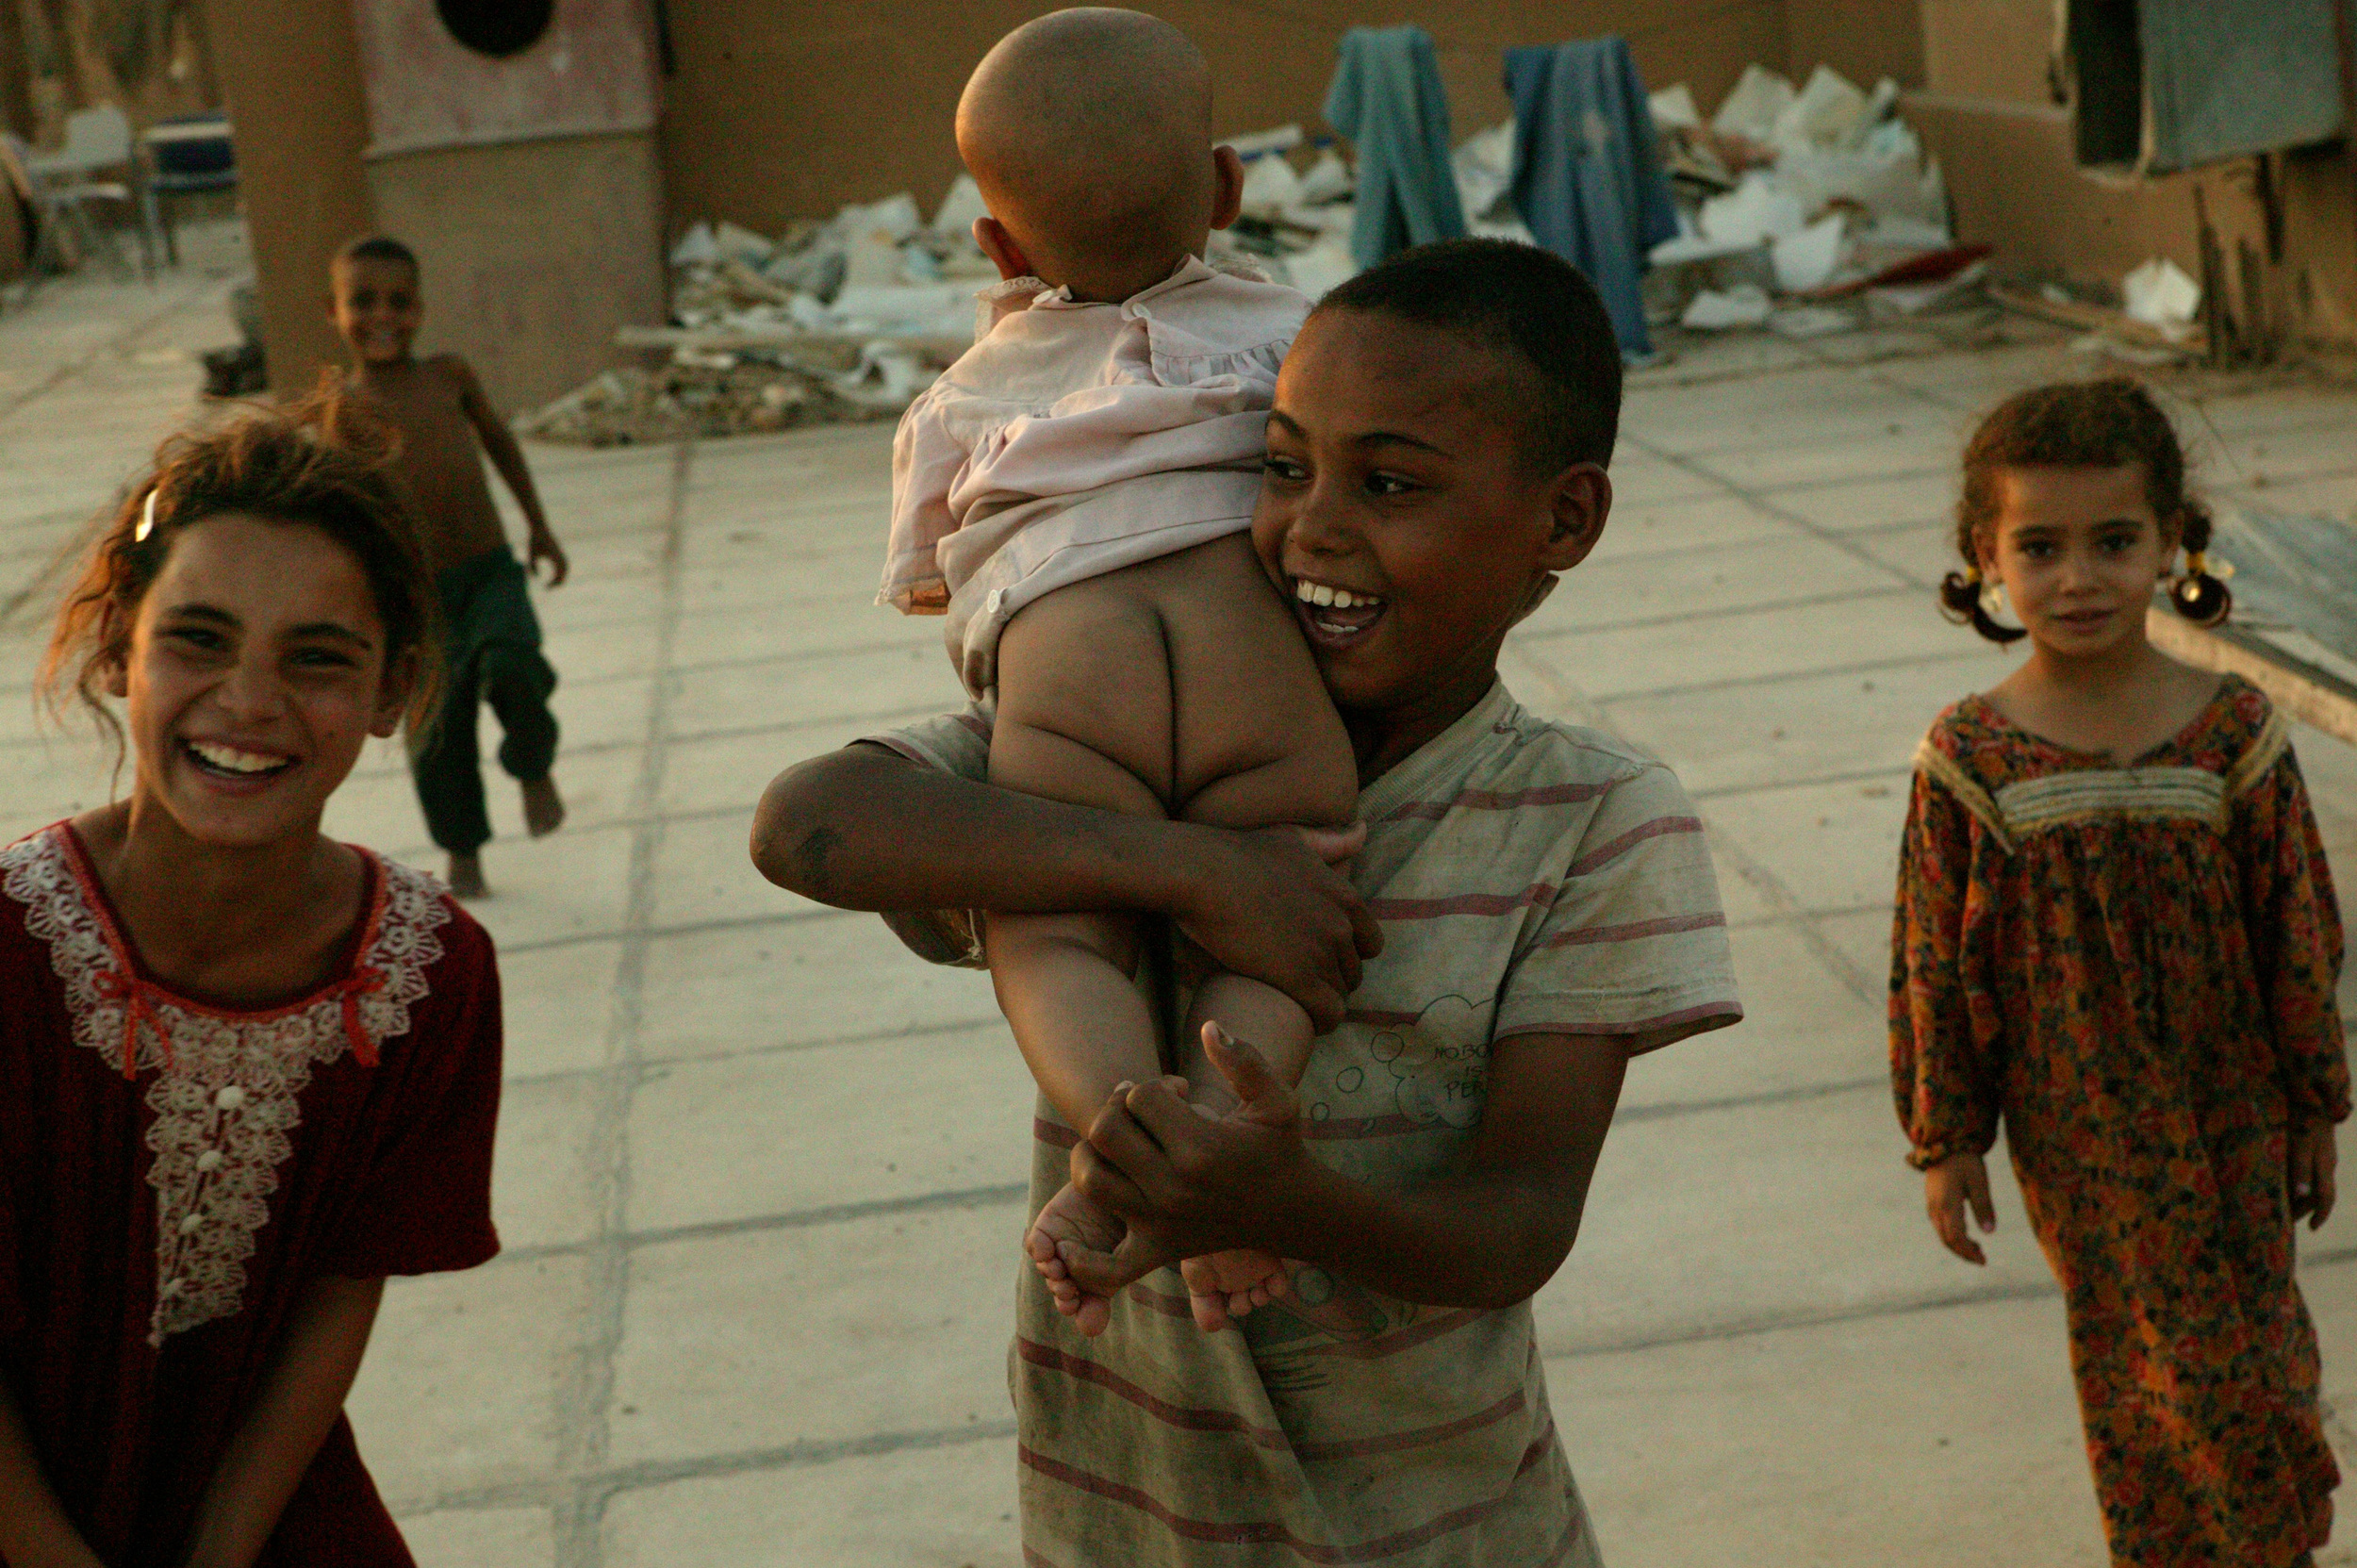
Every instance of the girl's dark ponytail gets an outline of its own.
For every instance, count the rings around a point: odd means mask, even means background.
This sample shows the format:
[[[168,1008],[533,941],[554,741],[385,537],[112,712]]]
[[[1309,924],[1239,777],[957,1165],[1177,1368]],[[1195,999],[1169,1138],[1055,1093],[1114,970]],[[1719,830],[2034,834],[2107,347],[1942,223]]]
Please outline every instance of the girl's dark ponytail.
[[[2207,557],[2213,528],[2212,519],[2205,508],[2188,499],[2179,516],[2180,539],[2186,555],[2185,571],[2171,580],[2168,592],[2169,601],[2181,615],[2201,626],[2214,626],[2223,621],[2231,612],[2233,599],[2223,581],[2210,571]]]
[[[1939,591],[1942,614],[1954,624],[1970,624],[1979,635],[2000,645],[2009,644],[2028,635],[2023,628],[2006,626],[1990,616],[1985,599],[1986,588],[1977,568],[1951,571],[1943,578]]]

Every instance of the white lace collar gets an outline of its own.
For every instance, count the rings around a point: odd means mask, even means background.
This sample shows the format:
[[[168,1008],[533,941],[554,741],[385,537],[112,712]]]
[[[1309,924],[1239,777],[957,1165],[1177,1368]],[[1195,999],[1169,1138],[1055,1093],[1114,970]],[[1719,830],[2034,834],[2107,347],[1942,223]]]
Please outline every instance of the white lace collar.
[[[26,930],[47,945],[72,1013],[74,1039],[129,1078],[156,1074],[144,1100],[154,1118],[144,1140],[154,1156],[148,1179],[157,1195],[157,1295],[148,1343],[238,1312],[255,1232],[264,1225],[311,1071],[351,1050],[362,1065],[374,1066],[381,1043],[407,1032],[409,1008],[427,995],[426,972],[444,952],[433,931],[451,917],[434,879],[364,851],[374,889],[350,970],[328,986],[288,1006],[255,1011],[225,1010],[178,996],[143,976],[96,887],[95,876],[70,828],[62,821],[0,850],[0,893],[27,909]]]

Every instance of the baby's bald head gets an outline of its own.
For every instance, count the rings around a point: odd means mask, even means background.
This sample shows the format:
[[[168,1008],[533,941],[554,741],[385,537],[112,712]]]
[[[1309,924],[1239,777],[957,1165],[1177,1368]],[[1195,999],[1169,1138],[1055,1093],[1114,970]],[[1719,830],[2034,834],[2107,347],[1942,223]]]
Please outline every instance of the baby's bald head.
[[[1087,298],[1119,299],[1161,280],[1222,221],[1223,168],[1210,148],[1211,93],[1208,63],[1184,33],[1140,11],[1082,7],[1056,12],[1015,28],[994,47],[971,75],[958,108],[958,147],[994,215],[1041,275]]]

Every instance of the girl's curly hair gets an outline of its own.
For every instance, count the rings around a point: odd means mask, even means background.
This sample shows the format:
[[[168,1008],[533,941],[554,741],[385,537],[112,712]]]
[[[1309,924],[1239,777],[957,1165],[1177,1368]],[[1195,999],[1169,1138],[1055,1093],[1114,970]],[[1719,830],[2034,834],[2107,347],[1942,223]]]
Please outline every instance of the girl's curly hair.
[[[1997,643],[2011,643],[2027,634],[1994,620],[1983,603],[1979,562],[2003,503],[2002,476],[2006,470],[2038,467],[2116,467],[2136,462],[2144,468],[2146,497],[2166,536],[2172,534],[2187,553],[2186,571],[2171,580],[2168,598],[2182,616],[2206,626],[2225,619],[2233,602],[2224,583],[2209,572],[2205,557],[2213,529],[2210,512],[2187,491],[2187,462],[2173,425],[2145,388],[2132,377],[2115,376],[2039,387],[2009,397],[1984,418],[1965,450],[1955,543],[1967,568],[1947,574],[1938,592],[1944,615]]]
[[[405,720],[414,731],[431,715],[438,689],[436,664],[437,596],[410,508],[390,481],[387,464],[399,446],[393,431],[324,390],[282,412],[257,405],[216,427],[173,435],[159,446],[150,477],[131,488],[95,533],[60,606],[36,685],[52,715],[61,717],[70,700],[79,701],[121,751],[124,730],[105,698],[108,676],[125,663],[140,604],[160,573],[180,533],[209,517],[235,512],[316,527],[348,550],[361,566],[386,635],[384,669],[412,671]]]

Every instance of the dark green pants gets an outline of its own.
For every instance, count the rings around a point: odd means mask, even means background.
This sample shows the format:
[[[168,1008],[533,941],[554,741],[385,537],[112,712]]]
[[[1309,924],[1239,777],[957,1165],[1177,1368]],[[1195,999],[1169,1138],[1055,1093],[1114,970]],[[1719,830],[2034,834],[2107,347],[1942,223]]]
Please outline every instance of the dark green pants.
[[[524,567],[504,549],[487,553],[437,574],[443,619],[443,700],[432,724],[410,737],[411,767],[424,817],[435,843],[450,853],[471,854],[493,835],[486,812],[477,734],[479,704],[487,701],[504,731],[498,755],[503,769],[521,782],[543,780],[551,772],[558,742],[558,725],[547,703],[558,678],[540,651],[540,629],[529,600]]]

